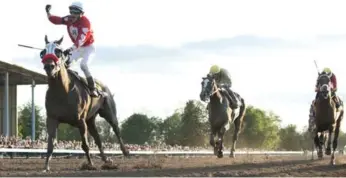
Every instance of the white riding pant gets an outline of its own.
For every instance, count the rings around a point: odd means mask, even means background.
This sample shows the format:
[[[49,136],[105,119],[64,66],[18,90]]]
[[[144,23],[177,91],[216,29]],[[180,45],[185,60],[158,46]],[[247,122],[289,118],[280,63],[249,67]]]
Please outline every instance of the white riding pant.
[[[81,60],[80,65],[81,69],[85,75],[86,78],[91,77],[91,74],[88,67],[88,64],[92,59],[95,53],[95,48],[93,44],[92,44],[88,46],[81,47],[71,52],[72,53],[70,57],[71,62],[77,62],[80,58]]]

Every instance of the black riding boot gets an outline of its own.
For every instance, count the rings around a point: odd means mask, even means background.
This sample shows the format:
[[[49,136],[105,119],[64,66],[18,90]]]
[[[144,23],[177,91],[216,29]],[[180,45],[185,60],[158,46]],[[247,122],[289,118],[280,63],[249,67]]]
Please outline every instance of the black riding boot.
[[[96,89],[96,85],[94,79],[91,77],[87,77],[87,81],[89,89],[90,89],[90,93],[92,97],[97,97],[99,96],[97,91]]]
[[[340,102],[337,96],[335,95],[334,94],[333,100],[335,103],[336,109],[338,110],[340,106]]]
[[[234,109],[238,108],[238,105],[236,97],[233,91],[230,91],[232,90],[228,87],[225,87],[230,97],[231,102],[230,105],[231,103],[231,108]]]

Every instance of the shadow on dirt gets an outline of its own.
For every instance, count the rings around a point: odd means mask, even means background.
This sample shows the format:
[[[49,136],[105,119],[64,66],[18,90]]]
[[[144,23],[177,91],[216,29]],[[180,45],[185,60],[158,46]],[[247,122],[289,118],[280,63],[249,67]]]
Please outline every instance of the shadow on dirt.
[[[191,177],[198,176],[260,176],[269,176],[282,175],[280,174],[289,176],[291,172],[310,172],[316,170],[324,172],[334,171],[346,168],[346,165],[343,164],[332,167],[328,165],[311,165],[317,161],[307,160],[294,160],[292,161],[271,161],[263,163],[249,163],[228,165],[204,167],[187,168],[153,169],[138,170],[124,171],[112,171],[90,172],[59,173],[54,174],[48,174],[44,176],[48,176],[71,177],[80,176],[92,177],[95,176],[103,176],[138,177],[136,176],[145,177],[170,176],[187,176]],[[260,170],[267,169],[271,169],[268,171],[258,171]],[[304,167],[305,164],[309,167]],[[329,173],[328,176],[332,176]],[[311,174],[306,176],[312,176]]]

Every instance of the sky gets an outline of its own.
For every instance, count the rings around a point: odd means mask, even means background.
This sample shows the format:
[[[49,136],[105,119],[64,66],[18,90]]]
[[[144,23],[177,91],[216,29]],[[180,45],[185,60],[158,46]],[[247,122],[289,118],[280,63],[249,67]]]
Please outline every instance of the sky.
[[[93,76],[107,84],[115,95],[119,119],[122,120],[136,111],[164,118],[170,115],[178,108],[182,108],[188,99],[199,99],[201,77],[205,76],[212,64],[217,64],[229,70],[233,81],[233,89],[243,97],[247,103],[263,109],[272,111],[281,117],[283,126],[290,124],[296,124],[300,130],[307,124],[310,104],[315,95],[314,88],[317,75],[317,71],[313,61],[316,60],[319,68],[330,67],[336,74],[339,85],[338,92],[341,97],[345,96],[346,84],[345,58],[346,38],[345,7],[346,1],[292,0],[288,1],[266,0],[163,0],[121,0],[83,0],[87,18],[91,21],[95,37],[96,55],[89,65]],[[48,21],[44,10],[47,3],[52,5],[51,14],[63,16],[67,14],[70,0],[13,0],[0,2],[0,14],[6,26],[0,29],[0,46],[3,52],[1,60],[23,66],[44,74],[43,66],[40,62],[39,51],[18,47],[17,44],[24,44],[44,48],[44,35],[48,35],[48,39],[55,40],[64,35],[63,47],[68,47],[72,44],[67,34],[66,27],[53,25]],[[18,91],[18,106],[31,100],[31,86],[19,86]],[[44,94],[48,86],[43,85],[35,88],[35,103],[44,109]],[[73,68],[82,74],[78,63]],[[341,128],[346,129],[345,124]]]

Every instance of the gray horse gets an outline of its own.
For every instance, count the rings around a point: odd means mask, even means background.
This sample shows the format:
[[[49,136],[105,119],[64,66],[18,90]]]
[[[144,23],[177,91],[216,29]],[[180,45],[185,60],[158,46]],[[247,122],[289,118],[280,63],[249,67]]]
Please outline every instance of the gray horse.
[[[46,125],[47,127],[48,139],[47,156],[45,164],[45,170],[48,171],[50,169],[49,164],[53,151],[53,141],[56,137],[56,133],[59,123],[66,123],[78,128],[81,134],[82,146],[87,158],[88,164],[85,166],[89,169],[94,169],[90,156],[87,135],[88,130],[95,141],[99,149],[102,160],[107,164],[113,162],[105,156],[101,141],[95,125],[95,119],[98,114],[106,120],[112,127],[117,137],[122,151],[125,156],[129,155],[128,151],[125,147],[120,134],[117,117],[116,105],[110,90],[106,85],[104,85],[97,81],[97,85],[102,93],[101,97],[92,98],[85,79],[80,77],[77,73],[67,69],[65,65],[66,58],[60,45],[64,38],[50,43],[45,35],[45,49],[40,53],[44,67],[44,69],[48,77],[48,89],[46,93],[45,105],[47,117]]]
[[[241,128],[241,127],[246,110],[246,106],[243,98],[236,94],[240,100],[241,104],[238,109],[232,110],[230,107],[230,103],[225,94],[223,90],[218,87],[216,83],[214,78],[210,75],[206,76],[208,77],[203,77],[201,93],[200,94],[200,99],[205,102],[209,102],[207,107],[208,109],[208,117],[211,131],[210,136],[210,144],[214,149],[214,154],[219,158],[223,158],[223,138],[225,133],[229,127],[229,123],[234,122],[235,128],[234,130],[232,147],[230,151],[230,157],[235,157],[235,152],[236,144]],[[218,135],[218,139],[215,144],[215,137],[216,133]]]
[[[324,131],[328,131],[327,146],[325,153],[327,155],[332,155],[331,158],[330,164],[335,165],[335,151],[337,147],[341,121],[342,121],[343,117],[344,110],[343,109],[343,105],[341,99],[341,105],[338,112],[334,102],[332,98],[332,93],[330,85],[330,78],[325,74],[321,74],[318,79],[319,87],[317,100],[313,102],[314,113],[315,119],[314,117],[315,129],[315,144],[318,149],[318,157],[321,159],[323,156],[322,146],[323,142],[320,138],[319,134],[323,134]],[[333,137],[333,151],[331,151],[332,139]],[[334,137],[332,136],[334,132]]]

